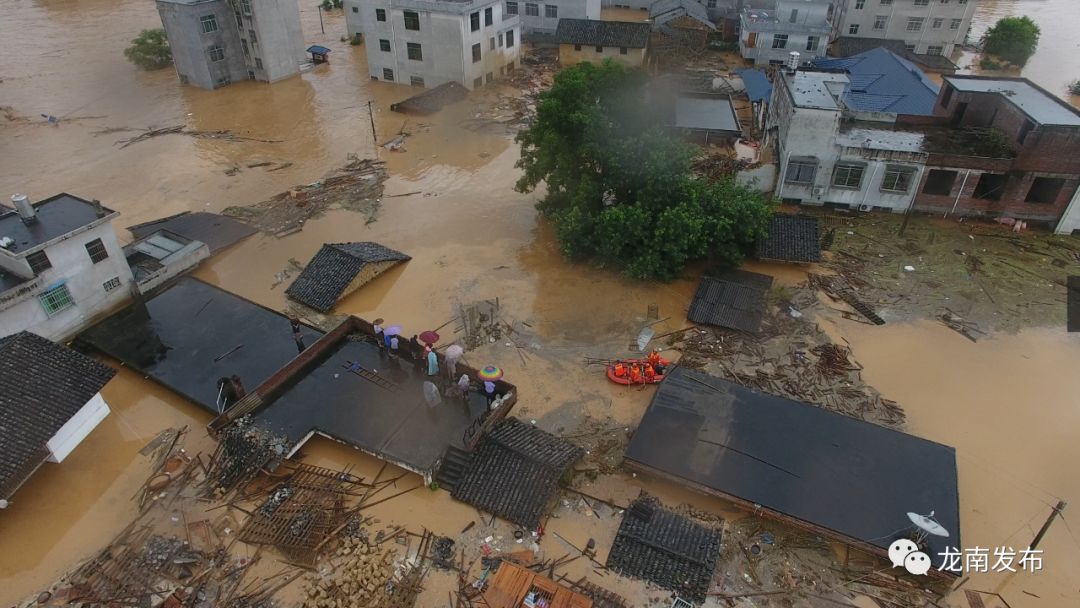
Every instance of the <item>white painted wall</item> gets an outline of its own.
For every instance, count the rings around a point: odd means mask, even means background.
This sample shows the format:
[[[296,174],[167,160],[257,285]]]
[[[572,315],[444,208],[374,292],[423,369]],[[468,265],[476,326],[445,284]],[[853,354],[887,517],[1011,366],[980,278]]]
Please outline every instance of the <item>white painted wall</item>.
[[[35,279],[32,289],[24,290],[25,285],[0,295],[0,336],[6,336],[24,330],[28,330],[54,341],[62,341],[71,337],[102,314],[130,300],[133,277],[112,227],[110,220],[89,228],[75,232],[48,243],[44,249],[52,265]],[[67,286],[76,305],[49,317],[39,299],[40,294],[61,280]],[[97,238],[101,239],[110,257],[95,264],[92,263],[84,245]],[[122,285],[106,293],[103,284],[117,276]],[[33,248],[20,253],[20,257],[39,249]]]
[[[930,46],[941,46],[943,55],[950,55],[956,45],[963,43],[970,26],[977,0],[951,0],[947,2],[931,0],[924,6],[916,6],[916,0],[893,0],[891,4],[884,5],[878,0],[837,0],[835,35],[902,40],[907,44],[914,46],[914,52],[922,54],[927,53]],[[908,30],[909,18],[923,18],[923,26],[917,31]],[[880,17],[884,19],[884,27],[875,27]],[[857,26],[857,31],[853,33],[852,26]]]
[[[256,73],[256,79],[272,83],[298,73],[301,62],[306,60],[305,50],[307,46],[304,42],[297,0],[250,0],[252,11],[250,16],[242,15],[246,29],[254,29],[258,43],[254,44],[249,40],[250,57],[247,66]],[[260,72],[255,66],[254,57],[260,57],[263,67]],[[241,30],[241,38],[248,38],[248,33]]]
[[[1078,188],[1058,223],[1055,229],[1055,234],[1071,234],[1075,231],[1080,230],[1080,188]]]
[[[56,463],[62,462],[110,413],[109,407],[100,393],[97,393],[47,442],[47,446],[51,453],[48,461]]]
[[[523,31],[527,33],[536,33],[553,34],[557,27],[559,19],[567,18],[600,20],[601,0],[510,0],[517,2],[518,13]],[[538,16],[530,16],[527,9],[527,5],[536,5]],[[547,17],[549,6],[554,7],[556,17]],[[652,2],[648,2],[644,4],[646,7]]]
[[[139,289],[143,294],[154,289],[169,280],[196,266],[203,260],[211,256],[207,244],[197,241],[191,241],[180,250],[161,261],[164,267],[156,272],[143,278],[138,284]]]

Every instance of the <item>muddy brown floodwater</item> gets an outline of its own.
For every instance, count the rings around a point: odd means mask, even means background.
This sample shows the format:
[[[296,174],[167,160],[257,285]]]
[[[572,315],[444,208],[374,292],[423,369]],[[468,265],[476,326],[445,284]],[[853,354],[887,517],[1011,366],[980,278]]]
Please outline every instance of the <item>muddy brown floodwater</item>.
[[[316,182],[355,154],[362,158],[376,154],[366,108],[371,100],[381,143],[407,130],[405,152],[379,151],[391,174],[377,222],[365,225],[364,216],[337,209],[308,222],[302,232],[280,239],[258,234],[201,266],[196,276],[275,309],[285,308],[284,285],[272,286],[291,258],[303,263],[325,242],[374,240],[409,253],[413,259],[341,302],[337,312],[384,318],[414,331],[436,327],[454,316],[457,304],[498,297],[504,319],[522,323],[521,350],[499,340],[465,355],[472,365],[501,364],[522,393],[515,415],[555,432],[576,433],[590,420],[617,426],[635,426],[652,392],[615,388],[582,358],[621,355],[644,324],[650,304],[659,308],[658,335],[688,326],[684,315],[702,267],[669,284],[628,281],[610,272],[563,262],[550,229],[537,219],[533,196],[514,193],[516,148],[505,132],[464,128],[475,109],[468,101],[431,117],[405,119],[387,107],[417,91],[368,80],[363,49],[338,41],[345,28],[340,10],[325,15],[326,34],[321,34],[314,3],[300,4],[305,40],[332,48],[331,64],[271,86],[247,81],[214,92],[179,86],[172,70],[142,73],[125,61],[121,51],[139,30],[160,25],[153,3],[145,0],[9,0],[0,9],[0,191],[42,198],[63,190],[98,199],[122,213],[120,227],[186,210],[212,210],[256,203],[297,184]],[[1080,505],[1080,489],[1068,467],[1077,460],[1076,401],[1080,344],[1053,330],[1030,330],[972,344],[938,324],[890,325],[877,329],[838,320],[832,331],[851,340],[867,381],[906,408],[911,432],[958,446],[965,545],[1021,545],[1045,515],[1051,492]],[[207,416],[177,397],[125,370],[104,391],[114,413],[63,465],[49,465],[21,490],[12,508],[0,513],[0,605],[38,590],[123,529],[135,508],[130,498],[148,471],[137,450],[165,426],[191,424],[193,445],[206,440],[200,429]],[[1046,569],[1040,574],[972,581],[982,588],[999,588],[1014,608],[1080,604],[1080,549],[1070,531],[1068,512],[1045,539]],[[1044,44],[1024,72],[1052,91],[1080,74],[1068,21],[1071,0],[983,1],[979,21],[1012,11],[1028,12],[1043,25]],[[445,533],[460,530],[474,512],[439,492],[419,490],[382,510],[384,517],[419,523]],[[687,502],[728,515],[724,505],[657,482],[619,478],[596,490],[627,501],[641,484],[671,503]],[[180,124],[199,130],[227,129],[239,135],[282,143],[237,142],[167,135],[122,148],[113,144],[146,128]],[[329,442],[315,442],[305,450],[316,463],[377,469],[373,461]],[[567,513],[554,525],[575,542],[601,533]],[[803,270],[754,264],[790,286],[806,278]],[[278,172],[246,167],[261,160],[293,164]],[[59,127],[44,125],[40,113],[61,117]]]

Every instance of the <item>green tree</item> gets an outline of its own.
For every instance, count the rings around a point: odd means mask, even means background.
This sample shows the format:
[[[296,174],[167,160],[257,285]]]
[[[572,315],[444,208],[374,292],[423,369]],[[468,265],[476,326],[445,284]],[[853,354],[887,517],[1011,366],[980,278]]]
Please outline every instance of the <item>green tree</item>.
[[[163,68],[172,63],[172,57],[165,30],[160,28],[144,30],[133,40],[131,45],[123,51],[125,56],[133,63],[145,70],[155,70]]]
[[[711,183],[692,174],[693,148],[662,130],[646,94],[644,73],[608,61],[600,65],[582,63],[558,73],[551,89],[540,94],[535,122],[518,135],[523,173],[515,188],[528,193],[544,182],[548,190],[537,206],[552,222],[563,254],[573,260],[591,260],[603,266],[617,267],[635,278],[674,279],[688,261],[705,258],[736,266],[767,224],[773,209],[761,194],[736,184],[733,179]]]
[[[982,42],[984,51],[1001,57],[1016,65],[1024,65],[1031,56],[1035,53],[1041,32],[1039,26],[1027,16],[1021,17],[1008,17],[1000,19],[993,27],[984,34]]]

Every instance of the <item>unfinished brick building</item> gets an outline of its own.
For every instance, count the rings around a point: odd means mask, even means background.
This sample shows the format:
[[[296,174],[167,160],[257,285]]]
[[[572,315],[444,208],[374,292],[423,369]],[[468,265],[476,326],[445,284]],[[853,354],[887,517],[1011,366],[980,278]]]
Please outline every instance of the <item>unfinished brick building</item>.
[[[1014,218],[1055,225],[1075,198],[1080,180],[1080,111],[1025,79],[966,76],[946,77],[937,99],[932,117],[899,116],[897,125],[917,126],[928,136],[924,148],[929,154],[924,172],[914,199],[914,210],[924,212]]]

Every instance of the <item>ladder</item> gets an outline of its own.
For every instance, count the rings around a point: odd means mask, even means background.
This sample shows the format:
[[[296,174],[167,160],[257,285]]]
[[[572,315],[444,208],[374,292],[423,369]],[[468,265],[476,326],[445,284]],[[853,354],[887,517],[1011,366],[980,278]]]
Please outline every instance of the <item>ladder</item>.
[[[383,377],[376,373],[361,366],[359,362],[347,361],[342,367],[355,374],[390,392],[397,392],[399,389],[399,385]]]

